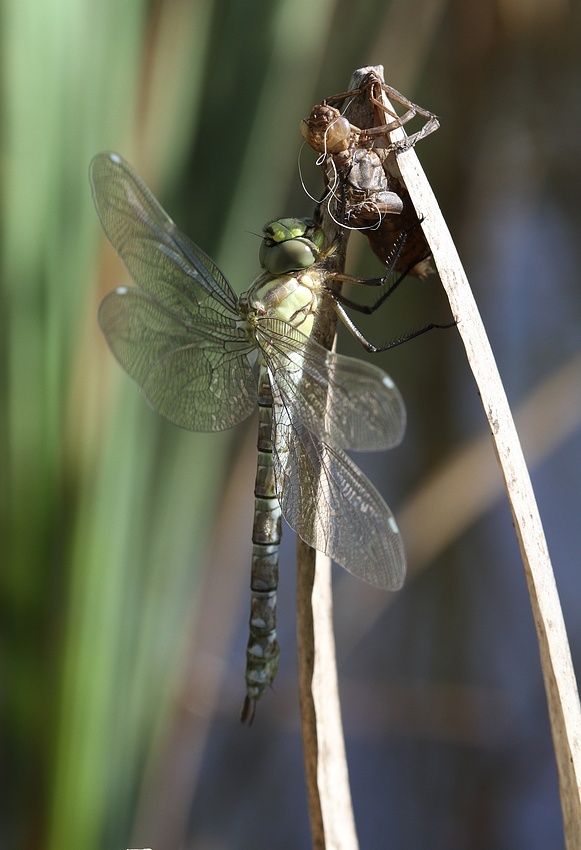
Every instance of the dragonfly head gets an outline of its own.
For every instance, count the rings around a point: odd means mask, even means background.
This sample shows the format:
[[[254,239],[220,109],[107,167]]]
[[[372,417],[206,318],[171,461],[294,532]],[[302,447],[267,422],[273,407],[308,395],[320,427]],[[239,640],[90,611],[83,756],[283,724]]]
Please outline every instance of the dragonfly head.
[[[338,110],[324,103],[314,106],[308,119],[302,119],[300,126],[300,132],[310,146],[320,153],[335,155],[348,149],[351,141],[352,133],[352,128],[346,117],[341,115]]]
[[[312,219],[285,218],[272,221],[265,226],[264,235],[259,252],[259,259],[262,267],[275,276],[308,268],[317,262],[323,245],[324,235],[322,229],[315,224]]]

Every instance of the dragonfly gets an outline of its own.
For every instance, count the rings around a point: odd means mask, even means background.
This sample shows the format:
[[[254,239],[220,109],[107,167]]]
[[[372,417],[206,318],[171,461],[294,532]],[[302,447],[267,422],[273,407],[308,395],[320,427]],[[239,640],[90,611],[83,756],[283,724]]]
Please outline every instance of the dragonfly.
[[[310,146],[321,155],[318,162],[322,165],[329,212],[340,225],[365,231],[372,249],[382,262],[388,262],[399,242],[405,237],[405,243],[399,246],[395,270],[423,278],[431,272],[430,251],[407,191],[400,178],[393,154],[407,149],[440,127],[437,116],[410,101],[403,95],[383,82],[372,70],[363,79],[358,88],[333,96],[314,106],[308,118],[300,122],[301,133]],[[351,105],[355,100],[366,115],[372,116],[373,126],[362,129],[351,123],[333,104]],[[420,130],[395,143],[390,140],[389,133],[419,115],[426,119]],[[404,106],[406,110],[401,117],[387,107],[382,98],[384,93],[392,100]]]
[[[274,681],[280,653],[276,633],[276,610],[281,516],[304,541],[365,582],[385,590],[398,590],[405,579],[406,562],[403,542],[391,509],[346,452],[389,449],[401,443],[407,416],[402,398],[392,379],[376,365],[326,350],[310,334],[322,299],[329,298],[349,326],[343,306],[331,291],[325,263],[334,248],[323,250],[324,233],[311,219],[281,219],[267,224],[258,255],[263,270],[248,290],[238,297],[218,267],[203,250],[181,232],[134,169],[116,153],[100,153],[89,166],[94,204],[106,235],[127,268],[136,285],[119,287],[106,296],[99,307],[99,322],[115,358],[139,387],[151,407],[175,425],[195,431],[223,431],[243,421],[258,407],[258,453],[252,547],[250,635],[247,648],[246,691],[241,720],[252,723],[257,702]],[[363,342],[363,335],[353,326],[349,328]]]

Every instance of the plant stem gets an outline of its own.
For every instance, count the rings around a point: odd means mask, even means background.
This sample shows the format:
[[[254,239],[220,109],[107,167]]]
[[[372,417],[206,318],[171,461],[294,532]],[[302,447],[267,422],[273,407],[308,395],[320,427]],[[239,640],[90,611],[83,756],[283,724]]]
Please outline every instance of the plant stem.
[[[542,525],[532,486],[513,418],[486,332],[458,254],[435,197],[413,148],[397,155],[397,163],[432,251],[434,261],[451,306],[478,389],[489,425],[495,450],[504,480],[524,567],[536,629],[558,771],[565,837],[567,850],[581,850],[581,709],[561,607]],[[390,134],[394,141],[404,137],[400,129]]]

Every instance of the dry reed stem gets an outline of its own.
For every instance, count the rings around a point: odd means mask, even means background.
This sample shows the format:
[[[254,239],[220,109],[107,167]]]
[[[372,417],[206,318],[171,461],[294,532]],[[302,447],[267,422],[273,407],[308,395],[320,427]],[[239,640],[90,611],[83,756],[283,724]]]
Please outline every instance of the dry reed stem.
[[[313,850],[359,850],[351,801],[340,709],[333,628],[331,577],[331,562],[328,557],[310,547],[299,539],[297,549],[297,618],[299,666],[299,687],[305,770]]]
[[[331,582],[331,562],[329,558],[313,549],[299,539],[297,546],[297,610],[299,693],[307,791],[313,847],[317,850],[359,850],[351,799],[339,698],[333,625],[333,612]],[[321,208],[326,247],[338,243],[338,248],[329,261],[329,270],[343,273],[349,230],[343,234],[325,204]],[[338,316],[328,301],[323,301],[315,319],[313,335],[325,348],[334,349]],[[348,109],[346,115],[361,127],[370,126],[361,115],[351,116]],[[348,89],[356,87],[353,76]],[[333,405],[330,396],[327,404]],[[370,112],[369,121],[374,121]]]
[[[466,276],[454,244],[436,200],[414,150],[410,149],[397,156],[398,165],[432,251],[435,264],[448,297],[489,424],[495,450],[504,480],[524,567],[537,634],[558,771],[565,838],[567,850],[581,850],[581,709],[562,612],[539,512],[514,422],[489,341]],[[393,141],[405,138],[402,130],[396,130],[390,135]],[[383,77],[383,69],[379,66],[373,69]]]

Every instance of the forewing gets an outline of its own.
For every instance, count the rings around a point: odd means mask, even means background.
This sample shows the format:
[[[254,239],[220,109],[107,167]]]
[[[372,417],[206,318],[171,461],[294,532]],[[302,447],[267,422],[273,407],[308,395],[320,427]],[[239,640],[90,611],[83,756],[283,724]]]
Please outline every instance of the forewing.
[[[101,153],[94,158],[90,166],[90,178],[95,205],[105,233],[128,269],[135,282],[164,307],[181,316],[207,318],[231,327],[237,312],[237,299],[225,278],[210,258],[180,231],[136,172],[119,155],[112,153]]]
[[[228,428],[250,415],[256,404],[256,381],[247,358],[249,343],[240,329],[225,339],[223,326],[207,321],[193,325],[161,307],[151,295],[136,288],[121,287],[104,298],[99,311],[99,320],[110,347],[121,365],[139,385],[151,406],[170,421],[182,427],[199,431],[214,431]]]
[[[278,492],[283,515],[288,523],[307,544],[325,553],[350,572],[372,585],[387,590],[397,590],[404,582],[406,563],[403,542],[392,513],[376,489],[343,451],[327,444],[305,426],[292,408],[286,405],[276,385],[273,385],[273,459]]]
[[[375,365],[329,351],[288,324],[278,319],[266,318],[258,320],[256,331],[259,343],[285,406],[293,409],[293,418],[304,425],[323,442],[345,449],[358,450],[390,449],[401,441],[405,429],[406,413],[403,400],[397,388],[389,376]]]

